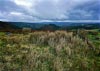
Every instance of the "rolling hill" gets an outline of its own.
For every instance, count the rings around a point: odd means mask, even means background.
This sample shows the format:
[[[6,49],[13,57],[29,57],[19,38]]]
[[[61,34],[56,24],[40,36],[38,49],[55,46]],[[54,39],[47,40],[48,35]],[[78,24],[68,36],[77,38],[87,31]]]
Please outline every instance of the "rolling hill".
[[[100,23],[92,23],[94,22],[90,23],[80,23],[66,22],[39,22],[35,23],[21,22],[4,22],[0,21],[0,30],[12,30],[13,28],[13,30],[25,28],[31,28],[33,30],[65,30],[78,29],[98,29],[99,28],[100,30]]]
[[[9,23],[11,22],[4,22],[0,21],[0,30],[4,30],[13,29],[22,29],[17,26],[12,24]]]

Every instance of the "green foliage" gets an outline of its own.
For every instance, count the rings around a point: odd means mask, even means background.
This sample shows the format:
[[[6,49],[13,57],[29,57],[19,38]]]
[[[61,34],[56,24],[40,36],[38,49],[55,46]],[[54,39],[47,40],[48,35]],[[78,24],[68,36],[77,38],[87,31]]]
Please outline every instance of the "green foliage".
[[[0,36],[2,36],[6,34],[4,32],[0,32]]]

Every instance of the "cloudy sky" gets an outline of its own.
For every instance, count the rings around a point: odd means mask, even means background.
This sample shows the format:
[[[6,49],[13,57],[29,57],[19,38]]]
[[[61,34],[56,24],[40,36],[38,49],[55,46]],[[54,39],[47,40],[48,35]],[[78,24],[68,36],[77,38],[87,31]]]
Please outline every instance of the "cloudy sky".
[[[99,21],[100,19],[100,0],[0,0],[0,21],[13,21],[28,22],[43,21],[81,21],[79,20],[84,21],[88,20],[95,21]]]

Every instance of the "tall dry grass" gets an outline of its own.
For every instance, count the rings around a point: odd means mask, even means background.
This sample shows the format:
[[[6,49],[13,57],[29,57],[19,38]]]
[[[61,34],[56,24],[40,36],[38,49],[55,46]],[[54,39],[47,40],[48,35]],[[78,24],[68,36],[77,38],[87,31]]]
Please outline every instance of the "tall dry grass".
[[[26,34],[12,34],[8,36],[9,35],[1,36],[0,37],[0,71],[99,71],[99,66],[96,65],[95,55],[91,49],[89,48],[87,43],[82,40],[82,39],[77,36],[73,36],[73,32],[59,31],[55,31],[57,32],[37,32]]]

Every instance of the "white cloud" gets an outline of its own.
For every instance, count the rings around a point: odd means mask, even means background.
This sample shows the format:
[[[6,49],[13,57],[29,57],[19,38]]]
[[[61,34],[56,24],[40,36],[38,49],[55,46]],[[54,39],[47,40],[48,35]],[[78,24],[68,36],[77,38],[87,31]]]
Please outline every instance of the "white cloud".
[[[76,5],[82,4],[91,0],[11,0],[13,1],[18,5],[24,6],[23,7],[27,10],[29,11],[27,12],[34,14],[32,15],[36,15],[42,18],[43,16],[44,20],[46,18],[52,19],[50,18],[59,18],[57,17],[68,18],[64,16],[66,12],[67,12],[72,9],[74,8],[72,7],[78,6]]]
[[[83,18],[90,19],[88,18],[92,17],[92,15],[91,11],[83,10],[85,9],[79,10],[81,9],[76,9],[76,11],[74,11],[74,7],[75,8],[81,6],[79,5],[84,5],[84,6],[88,3],[94,2],[98,2],[98,0],[8,0],[11,1],[17,5],[17,6],[21,7],[20,11],[17,7],[16,9],[18,9],[17,11],[13,11],[13,10],[8,14],[10,14],[9,17],[11,21],[16,16],[17,19],[21,21],[22,19],[22,21],[26,20],[29,21],[27,20],[31,21],[35,21],[48,20],[58,20],[67,19],[65,20],[69,19],[69,18],[71,14],[69,13],[73,11],[75,13],[77,13],[76,18],[78,14],[78,18],[81,19],[79,18],[85,19]]]
[[[31,0],[30,1],[26,0],[11,0],[13,1],[18,5],[24,6],[27,7],[31,7],[32,5]]]
[[[9,14],[17,16],[20,16],[24,13],[16,12],[12,12]]]

